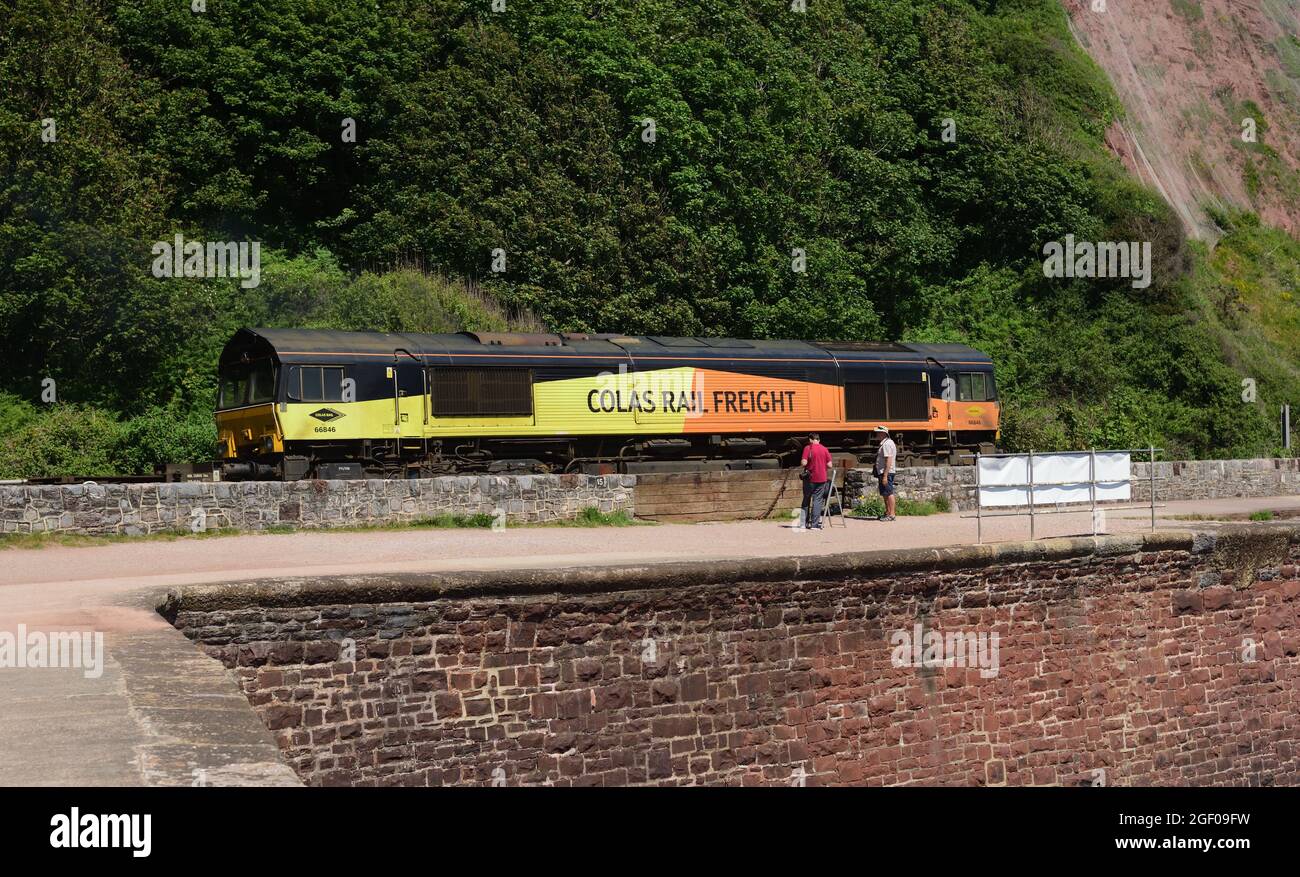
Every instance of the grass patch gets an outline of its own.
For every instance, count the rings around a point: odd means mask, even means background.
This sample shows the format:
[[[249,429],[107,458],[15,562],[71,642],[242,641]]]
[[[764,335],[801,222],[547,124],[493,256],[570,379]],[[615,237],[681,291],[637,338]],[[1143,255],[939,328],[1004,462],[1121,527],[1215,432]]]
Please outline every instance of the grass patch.
[[[472,515],[443,514],[417,519],[410,522],[395,522],[391,524],[365,526],[361,525],[358,529],[452,529],[475,528],[491,528],[494,519],[492,515],[485,513],[479,513]]]
[[[62,533],[0,534],[0,549],[38,549],[50,546],[79,547],[142,541],[168,541],[254,535],[280,535],[309,532],[352,532],[433,529],[491,529],[494,519],[492,514],[479,513],[474,515],[442,514],[420,518],[410,521],[399,521],[380,524],[363,524],[326,528],[301,528],[286,524],[275,524],[260,530],[244,530],[229,528],[212,529],[201,533],[185,531],[166,531],[134,536],[119,534],[90,535]],[[588,527],[641,525],[652,523],[638,520],[625,510],[605,513],[594,507],[581,509],[576,519],[533,524],[511,525],[512,529],[523,527]]]
[[[491,514],[481,513],[466,515],[446,513],[414,519],[409,521],[396,521],[377,524],[359,524],[340,527],[320,528],[303,528],[285,524],[276,524],[259,531],[225,530],[226,535],[286,534],[302,532],[319,532],[325,530],[332,532],[354,532],[423,529],[490,529],[494,519]]]
[[[899,497],[896,501],[896,516],[927,516],[950,511],[950,504],[946,497],[940,497],[933,501],[923,501],[911,500]],[[866,500],[858,503],[852,510],[851,514],[856,517],[869,518],[879,517],[885,513],[884,500],[879,496],[874,496]]]
[[[581,510],[576,518],[545,523],[537,526],[568,527],[590,527],[613,526],[617,527],[646,524],[651,522],[637,520],[625,510],[617,510],[609,513],[601,512],[597,507],[588,507]]]
[[[1199,0],[1171,0],[1171,5],[1175,12],[1190,22],[1195,22],[1203,19],[1204,13]]]
[[[1198,513],[1170,516],[1169,520],[1190,521],[1210,521],[1223,522],[1247,520],[1257,522],[1267,522],[1281,519],[1291,516],[1286,512],[1279,513],[1269,510],[1262,510],[1247,514],[1241,513],[1227,513],[1216,515]]]
[[[198,533],[187,530],[164,530],[142,535],[110,534],[87,534],[56,532],[31,533],[27,534],[12,533],[0,534],[0,551],[7,548],[28,549],[37,549],[49,546],[82,547],[121,543],[146,541],[159,542],[171,542],[181,540],[199,540],[241,535],[257,535],[298,532],[292,528],[281,525],[275,525],[259,531],[246,531],[227,528],[214,528]]]
[[[213,530],[202,533],[193,533],[186,531],[162,531],[146,535],[134,536],[118,534],[91,535],[55,532],[22,534],[16,533],[0,534],[0,549],[12,548],[19,549],[36,549],[52,546],[78,547],[140,541],[173,541],[184,538],[199,539],[227,535],[226,531]]]

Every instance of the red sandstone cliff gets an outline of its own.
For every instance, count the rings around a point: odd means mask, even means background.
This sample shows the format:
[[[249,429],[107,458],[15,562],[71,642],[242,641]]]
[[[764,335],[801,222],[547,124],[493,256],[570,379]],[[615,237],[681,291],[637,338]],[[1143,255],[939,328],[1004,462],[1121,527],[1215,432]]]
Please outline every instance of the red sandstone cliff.
[[[1128,113],[1108,131],[1107,142],[1136,176],[1160,191],[1176,209],[1191,235],[1214,239],[1217,231],[1205,208],[1210,204],[1254,210],[1264,222],[1300,233],[1300,0],[1063,0],[1077,39],[1109,76]],[[1257,143],[1243,142],[1243,118],[1255,118]]]

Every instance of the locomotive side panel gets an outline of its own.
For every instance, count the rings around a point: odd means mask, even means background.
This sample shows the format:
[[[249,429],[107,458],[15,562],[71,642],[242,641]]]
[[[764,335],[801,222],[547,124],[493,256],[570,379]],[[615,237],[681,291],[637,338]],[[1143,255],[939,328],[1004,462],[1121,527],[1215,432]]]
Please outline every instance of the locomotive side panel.
[[[564,472],[576,465],[622,466],[635,461],[763,458],[768,464],[789,465],[809,432],[820,432],[828,447],[868,454],[874,427],[885,424],[908,456],[947,459],[956,452],[990,445],[997,436],[999,410],[990,361],[975,351],[954,346],[838,345],[705,339],[536,336],[409,336],[281,330],[240,330],[222,354],[223,395],[216,414],[224,458],[238,477],[331,477],[329,465],[349,463],[348,473],[391,476],[461,471],[498,471],[504,465]]]

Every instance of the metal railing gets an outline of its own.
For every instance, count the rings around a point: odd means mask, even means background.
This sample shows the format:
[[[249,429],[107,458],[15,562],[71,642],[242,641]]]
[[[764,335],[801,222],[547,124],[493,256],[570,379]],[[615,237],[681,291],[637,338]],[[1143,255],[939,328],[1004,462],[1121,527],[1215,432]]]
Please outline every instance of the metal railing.
[[[977,544],[982,544],[982,525],[984,517],[1015,517],[1028,515],[1030,519],[1030,540],[1036,538],[1036,516],[1046,514],[1079,514],[1086,510],[1091,512],[1093,537],[1098,535],[1097,488],[1098,484],[1126,484],[1131,486],[1137,482],[1131,471],[1127,479],[1097,479],[1096,460],[1098,454],[1130,454],[1139,453],[1148,453],[1148,479],[1150,494],[1149,504],[1131,505],[1107,505],[1105,509],[1122,510],[1150,507],[1150,529],[1155,530],[1156,511],[1157,505],[1156,481],[1169,480],[1155,476],[1155,453],[1164,449],[1149,448],[1051,452],[1051,456],[1089,454],[1089,477],[1087,481],[1036,482],[1034,476],[1034,449],[1025,454],[974,454],[975,474],[976,514],[962,516],[977,518]],[[981,459],[1027,457],[1028,482],[1024,483],[986,485],[982,483],[980,463]],[[1027,501],[1026,510],[984,513],[983,490],[987,487],[1018,489],[1026,491]],[[1081,503],[1054,503],[1052,508],[1045,508],[1035,504],[1034,490],[1049,487],[1076,487],[1085,484],[1089,486],[1089,500],[1086,506]]]

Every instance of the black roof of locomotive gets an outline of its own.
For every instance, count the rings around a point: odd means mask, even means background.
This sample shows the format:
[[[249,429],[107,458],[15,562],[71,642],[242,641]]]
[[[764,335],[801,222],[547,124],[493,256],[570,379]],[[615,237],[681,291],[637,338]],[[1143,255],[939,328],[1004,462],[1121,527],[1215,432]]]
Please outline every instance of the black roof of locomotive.
[[[753,340],[701,337],[627,336],[612,334],[471,333],[437,334],[366,332],[304,329],[241,328],[227,344],[221,358],[223,362],[237,360],[247,351],[269,352],[282,362],[319,361],[321,356],[362,358],[389,357],[403,350],[417,357],[425,355],[482,353],[585,356],[623,360],[630,352],[633,358],[676,359],[777,359],[831,361],[919,362],[932,357],[940,363],[991,364],[989,356],[961,344],[904,344],[869,342],[809,342],[793,340]]]

